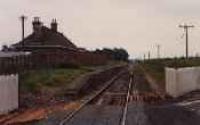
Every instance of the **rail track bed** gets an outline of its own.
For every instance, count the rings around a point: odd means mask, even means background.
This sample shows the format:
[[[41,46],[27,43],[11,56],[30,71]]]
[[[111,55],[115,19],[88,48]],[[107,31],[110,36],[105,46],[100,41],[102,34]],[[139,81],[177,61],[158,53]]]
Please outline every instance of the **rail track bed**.
[[[124,73],[119,75],[116,79],[112,81],[100,92],[89,101],[83,105],[83,107],[79,109],[72,115],[71,115],[65,119],[59,124],[62,125],[94,125],[99,125],[97,124],[106,125],[127,125],[129,120],[127,119],[129,114],[129,104],[131,103],[135,103],[139,102],[148,103],[157,102],[163,99],[162,98],[159,94],[153,92],[146,82],[146,81],[137,80],[137,82],[135,81],[138,77],[138,75],[136,76],[135,77],[133,72],[127,69]]]
[[[128,71],[125,71],[125,72],[117,77],[116,80],[110,82],[106,88],[100,93],[97,95],[81,109],[80,109],[79,113],[78,113],[69,119],[67,118],[68,119],[64,121],[60,124],[67,125],[78,125],[103,124],[101,125],[107,124],[116,125],[121,123],[123,119],[124,109],[125,105],[128,103],[127,98],[128,94],[130,91],[132,82],[132,78]]]
[[[146,80],[144,76],[140,74],[136,73],[132,70],[126,68],[126,71],[119,73],[109,81],[100,89],[94,93],[91,92],[91,95],[81,101],[81,105],[77,109],[72,111],[68,113],[64,112],[63,115],[61,114],[59,122],[55,122],[49,121],[48,124],[45,123],[45,125],[105,125],[170,125],[168,124],[175,125],[191,125],[189,124],[198,125],[200,124],[199,116],[195,113],[189,110],[183,106],[175,105],[171,103],[168,97],[153,90]]]
[[[128,73],[124,73],[124,74],[119,77],[121,78],[119,78],[101,94],[97,96],[94,100],[92,100],[90,104],[99,105],[121,105],[121,106],[125,104],[128,88],[129,84],[130,76]]]

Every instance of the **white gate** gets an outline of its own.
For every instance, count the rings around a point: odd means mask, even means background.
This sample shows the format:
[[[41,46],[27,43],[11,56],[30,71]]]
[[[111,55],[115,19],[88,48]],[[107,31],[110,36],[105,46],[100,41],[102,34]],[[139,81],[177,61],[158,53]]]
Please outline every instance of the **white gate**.
[[[4,114],[14,110],[18,108],[19,104],[18,99],[18,75],[17,75],[11,74],[13,75],[0,75],[0,114]]]
[[[166,88],[166,92],[170,95],[174,97],[177,97],[185,94],[191,91],[197,90],[200,89],[200,67],[190,67],[186,68],[180,68],[176,69],[172,68],[166,68],[165,70]]]

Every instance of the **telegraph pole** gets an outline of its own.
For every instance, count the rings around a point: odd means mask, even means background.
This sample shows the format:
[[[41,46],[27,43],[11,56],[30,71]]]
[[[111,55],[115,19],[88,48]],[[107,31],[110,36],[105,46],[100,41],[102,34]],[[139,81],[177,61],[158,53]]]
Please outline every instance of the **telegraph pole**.
[[[24,36],[25,32],[24,34],[25,28],[25,21],[27,17],[23,15],[21,16],[20,17],[22,28],[22,49],[24,52],[24,38],[25,34]],[[18,91],[18,99],[20,102],[21,98],[20,93],[21,89],[20,91],[21,85],[22,84],[19,84]],[[26,56],[23,56],[23,61],[25,57]],[[21,107],[20,103],[19,103],[19,107]],[[24,62],[23,65],[24,67]]]
[[[25,27],[24,29],[25,25],[25,23],[24,25],[25,20],[27,17],[23,15],[19,18],[21,19],[22,27],[22,46],[24,49],[24,35]]]
[[[189,37],[188,32],[189,28],[194,28],[194,26],[193,25],[189,25],[185,24],[183,25],[179,25],[180,28],[183,28],[186,36],[185,39],[186,37],[186,59],[190,58],[189,57],[189,53],[188,55],[189,51],[188,46],[189,46],[188,41],[189,43]]]
[[[151,54],[149,50],[148,52],[148,60],[152,59],[151,58]]]
[[[144,53],[143,58],[145,62],[146,59],[146,55]]]
[[[157,49],[157,58],[160,59],[160,45],[158,45],[160,44],[156,45]]]

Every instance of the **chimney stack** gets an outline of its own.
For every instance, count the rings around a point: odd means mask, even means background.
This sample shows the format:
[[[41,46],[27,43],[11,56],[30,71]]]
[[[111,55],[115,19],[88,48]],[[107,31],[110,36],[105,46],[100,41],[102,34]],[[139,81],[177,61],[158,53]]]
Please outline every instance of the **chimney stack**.
[[[56,19],[53,19],[51,23],[51,29],[52,31],[57,32],[57,29],[58,25]]]
[[[33,32],[36,33],[41,33],[42,23],[40,22],[40,18],[38,17],[34,17],[34,19],[32,23],[33,25]]]

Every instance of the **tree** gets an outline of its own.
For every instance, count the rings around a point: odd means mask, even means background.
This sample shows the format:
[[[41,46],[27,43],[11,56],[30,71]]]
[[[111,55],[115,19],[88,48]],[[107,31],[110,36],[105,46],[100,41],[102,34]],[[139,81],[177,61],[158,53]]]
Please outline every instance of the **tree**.
[[[128,53],[125,49],[121,48],[117,49],[119,48],[115,48],[114,51],[116,61],[117,60],[128,61],[129,54]]]
[[[2,47],[2,51],[8,51],[9,49],[10,48],[6,45],[3,45]]]
[[[104,53],[112,57],[112,59],[122,61],[128,61],[129,55],[127,51],[125,49],[121,48],[116,48],[112,49],[108,48],[105,48],[101,51]]]

